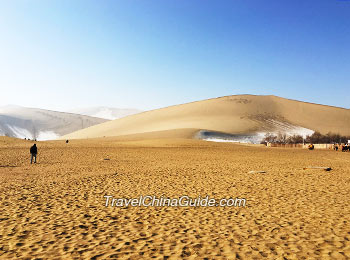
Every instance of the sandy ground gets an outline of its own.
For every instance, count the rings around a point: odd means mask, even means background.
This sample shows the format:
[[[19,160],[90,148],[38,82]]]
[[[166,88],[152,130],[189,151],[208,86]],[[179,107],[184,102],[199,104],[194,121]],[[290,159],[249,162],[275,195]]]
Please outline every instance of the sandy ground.
[[[124,142],[95,140],[63,142],[39,142],[38,164],[30,166],[28,150],[32,143],[4,138],[0,141],[0,259],[207,259],[333,259],[350,259],[350,153],[317,150],[313,151],[292,149],[258,147],[211,143],[203,141],[168,140]],[[247,207],[158,207],[131,207],[125,208],[105,207],[104,194],[116,197],[138,197],[142,195],[165,195],[173,198],[183,195],[195,196],[207,194],[214,198],[238,197],[247,198]],[[307,166],[329,166],[334,169],[329,172],[318,170],[302,170]],[[265,174],[250,174],[250,170],[265,170]]]

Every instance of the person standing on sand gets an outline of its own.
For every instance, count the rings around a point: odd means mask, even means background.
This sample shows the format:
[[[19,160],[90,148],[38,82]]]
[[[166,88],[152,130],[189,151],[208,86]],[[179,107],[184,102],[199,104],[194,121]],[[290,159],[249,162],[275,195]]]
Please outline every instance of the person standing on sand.
[[[30,149],[31,157],[31,165],[33,162],[33,157],[34,159],[34,163],[36,163],[37,153],[37,147],[35,143]]]

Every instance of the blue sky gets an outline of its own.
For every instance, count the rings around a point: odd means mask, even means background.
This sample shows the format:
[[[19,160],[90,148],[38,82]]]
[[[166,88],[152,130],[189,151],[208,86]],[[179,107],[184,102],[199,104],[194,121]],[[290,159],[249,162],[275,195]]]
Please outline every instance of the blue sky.
[[[0,105],[13,104],[58,110],[99,105],[126,108],[152,109],[209,98],[237,94],[271,94],[288,98],[350,108],[350,0],[294,0],[287,1],[275,0],[187,1],[183,0],[173,1],[131,1],[14,1],[0,1]]]

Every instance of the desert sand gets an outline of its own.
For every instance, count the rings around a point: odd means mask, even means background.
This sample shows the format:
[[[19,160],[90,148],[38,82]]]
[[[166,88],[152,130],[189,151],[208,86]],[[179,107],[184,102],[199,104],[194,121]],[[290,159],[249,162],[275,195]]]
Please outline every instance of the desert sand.
[[[39,142],[38,164],[29,165],[29,147],[33,144],[28,141],[0,137],[0,259],[230,259],[350,259],[350,154],[326,150],[305,150],[206,142],[197,140],[171,139],[126,140],[109,138],[85,140],[73,140],[66,144],[62,141]],[[247,198],[246,207],[133,207],[124,208],[105,207],[104,194],[116,197],[138,197],[142,195],[164,195],[170,197],[208,195],[215,198],[234,197]],[[308,166],[331,166],[333,171],[311,170],[302,170]],[[254,174],[248,172],[262,170],[267,172]]]
[[[350,135],[350,110],[342,108],[309,103],[287,99],[275,96],[235,95],[199,101],[153,110],[129,116],[90,127],[68,134],[62,138],[76,139],[101,137],[108,136],[118,136],[160,131],[166,131],[180,129],[191,129],[206,130],[230,134],[252,134],[260,132],[288,132],[292,130],[300,129],[301,133],[306,130],[318,131],[324,134],[331,132],[343,135]],[[186,134],[183,138],[187,138]]]

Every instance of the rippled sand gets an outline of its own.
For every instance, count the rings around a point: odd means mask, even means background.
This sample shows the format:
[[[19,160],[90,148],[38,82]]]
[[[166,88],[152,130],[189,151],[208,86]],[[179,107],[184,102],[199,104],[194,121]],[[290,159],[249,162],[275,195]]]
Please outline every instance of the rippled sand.
[[[71,141],[68,145],[63,142],[39,142],[38,165],[29,165],[29,153],[30,142],[0,138],[0,259],[129,259],[260,259],[264,257],[268,259],[350,259],[350,153],[258,147],[184,140],[154,140],[127,142],[108,140]],[[106,194],[116,197],[138,197],[142,195],[162,195],[174,198],[183,195],[195,197],[208,195],[215,198],[232,197],[242,197],[248,199],[246,208],[223,207],[205,208],[175,207],[147,208],[143,207],[115,208],[104,206]],[[302,170],[308,166],[329,166],[334,169],[329,172],[318,170]],[[254,174],[247,172],[255,170],[267,172]]]

